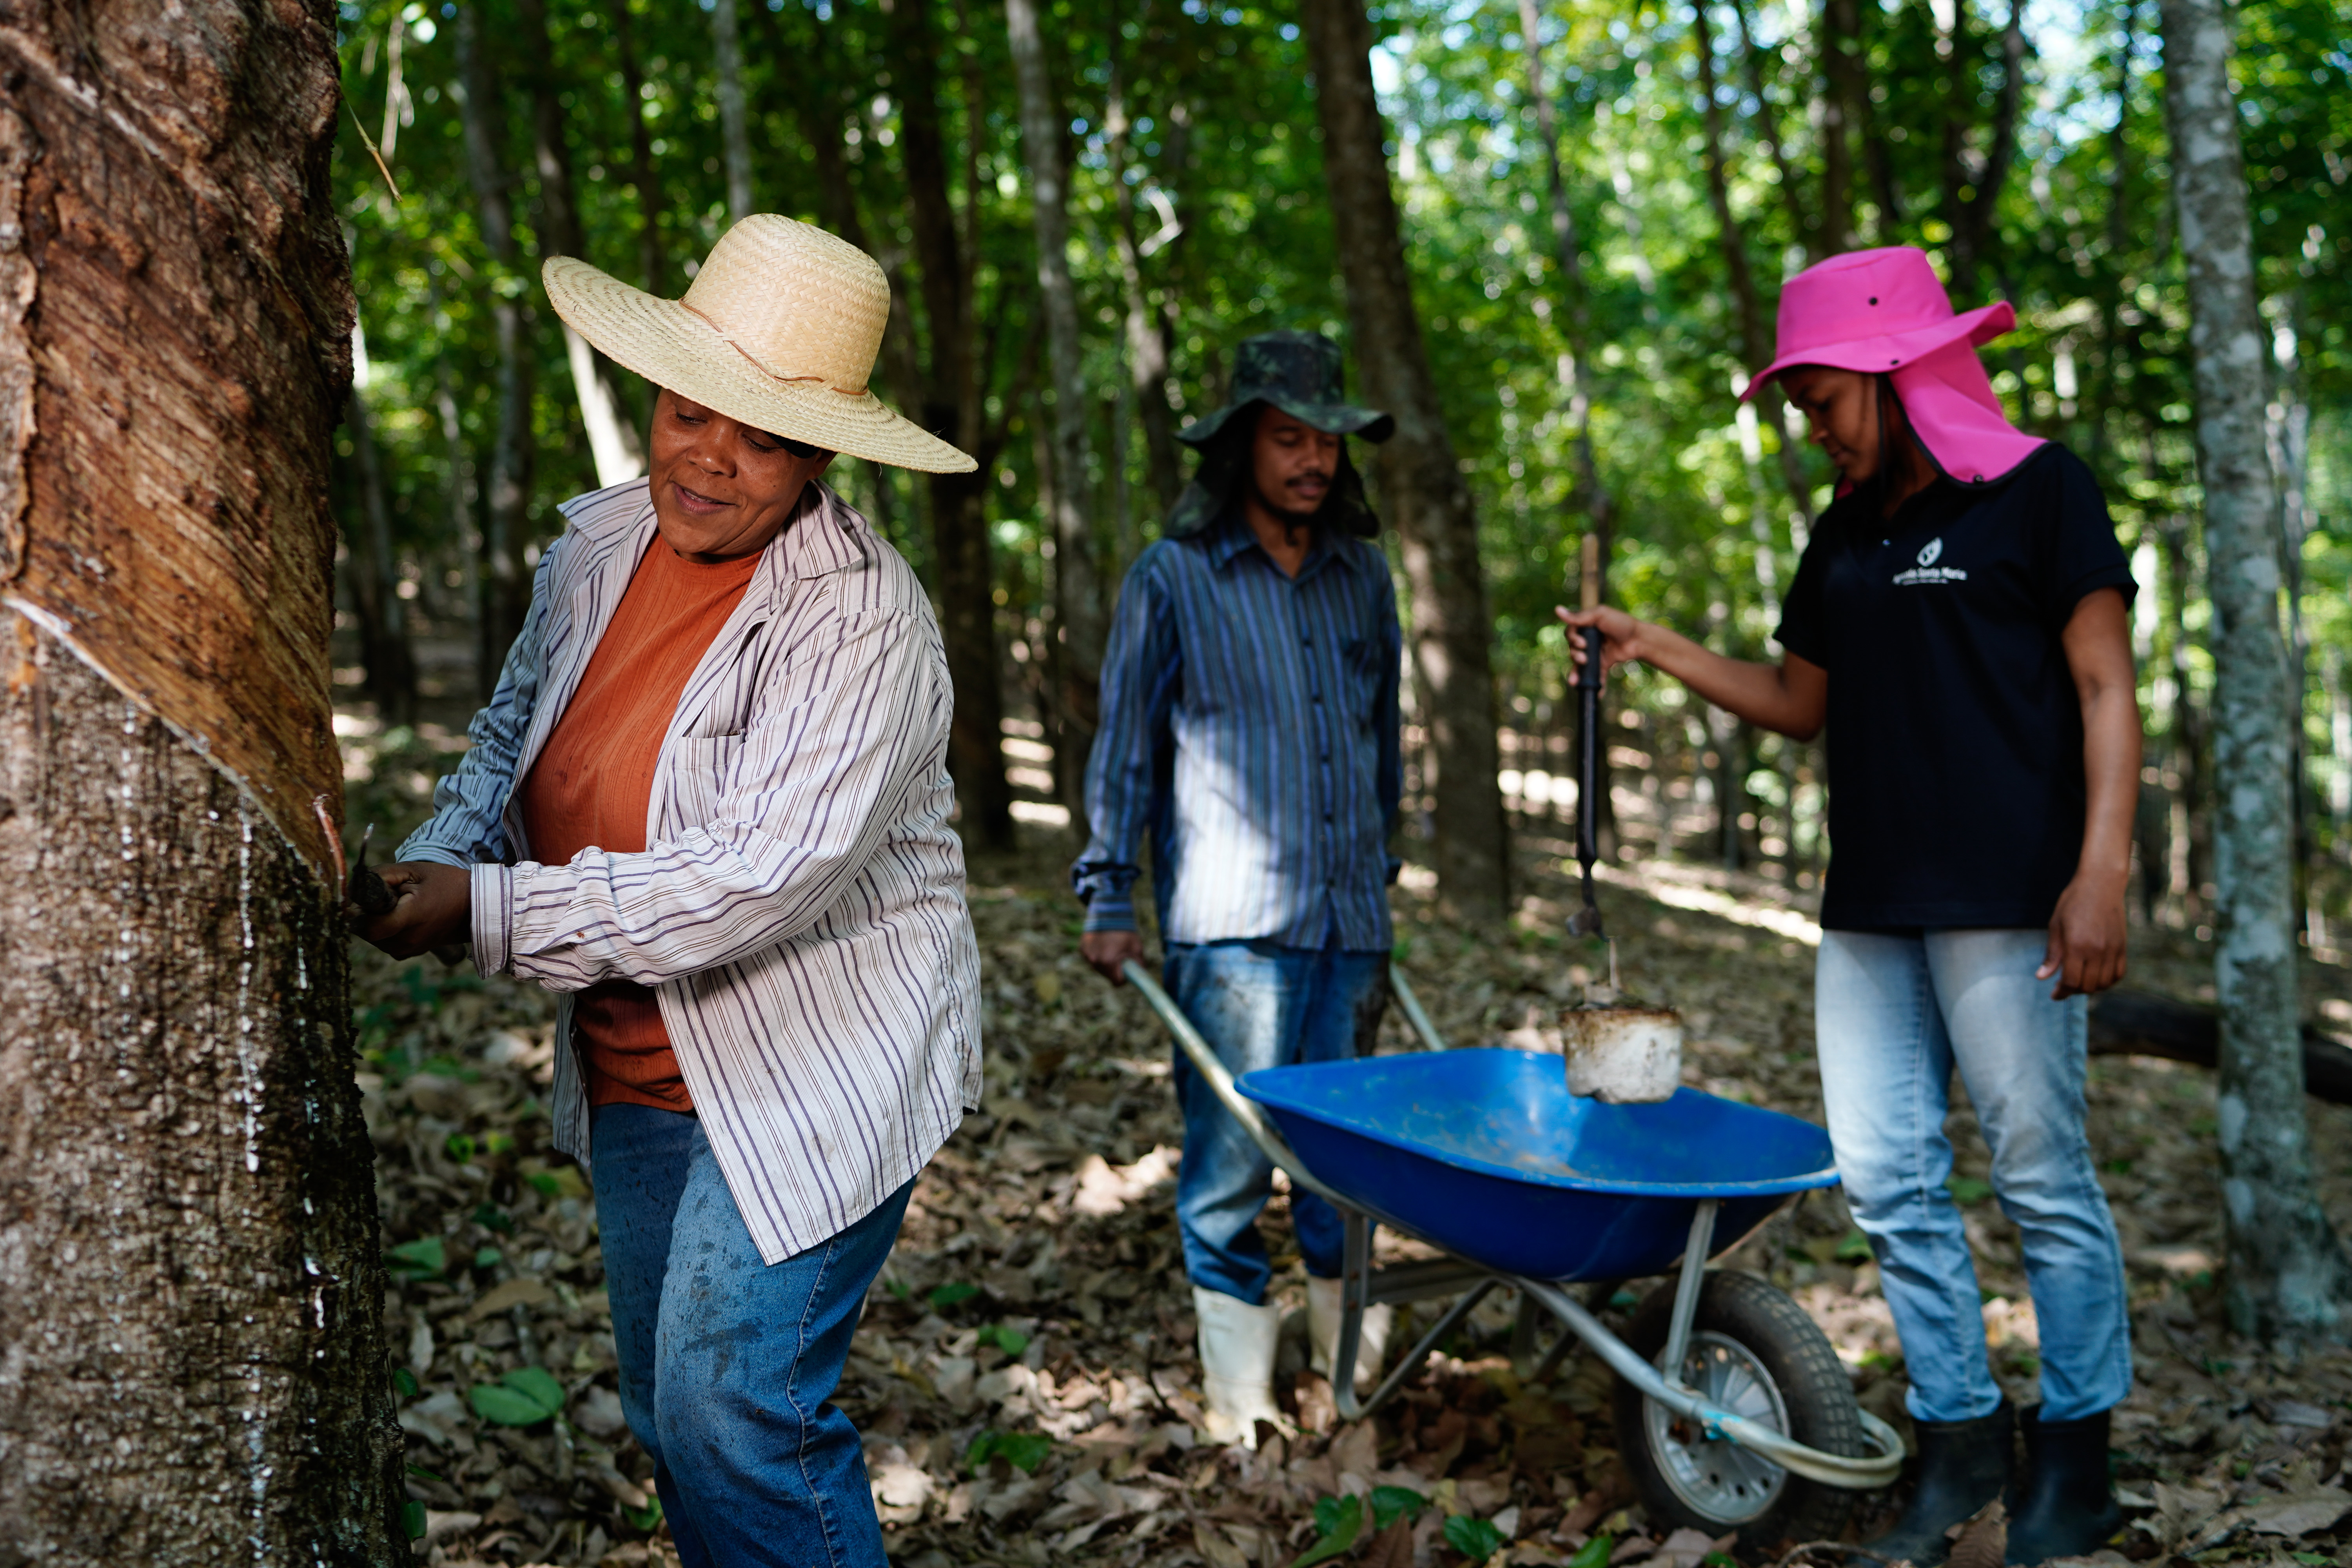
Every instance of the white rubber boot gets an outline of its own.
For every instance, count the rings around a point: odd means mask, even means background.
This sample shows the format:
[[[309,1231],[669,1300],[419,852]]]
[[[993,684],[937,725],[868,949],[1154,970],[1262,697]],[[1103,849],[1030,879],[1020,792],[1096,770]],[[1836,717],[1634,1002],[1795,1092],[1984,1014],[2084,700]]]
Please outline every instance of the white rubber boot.
[[[1310,1362],[1313,1370],[1328,1379],[1337,1358],[1343,1310],[1343,1282],[1309,1276],[1307,1280]],[[1384,1303],[1369,1307],[1361,1323],[1354,1381],[1358,1394],[1369,1394],[1377,1385],[1392,1322],[1392,1307]]]
[[[1263,1418],[1286,1433],[1291,1427],[1276,1405],[1271,1385],[1280,1323],[1280,1310],[1272,1304],[1253,1306],[1229,1295],[1195,1286],[1193,1291],[1203,1384],[1208,1404],[1206,1434],[1210,1441],[1256,1447],[1255,1422]]]

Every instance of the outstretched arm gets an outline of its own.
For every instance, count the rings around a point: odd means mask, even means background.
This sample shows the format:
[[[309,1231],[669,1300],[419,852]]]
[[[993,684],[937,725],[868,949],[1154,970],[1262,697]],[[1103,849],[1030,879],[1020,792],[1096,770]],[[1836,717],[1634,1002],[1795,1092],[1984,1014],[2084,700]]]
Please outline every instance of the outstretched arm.
[[[1636,618],[1622,610],[1605,606],[1589,611],[1555,611],[1570,631],[1570,653],[1577,664],[1584,663],[1581,629],[1596,626],[1603,638],[1604,670],[1629,662],[1641,662],[1675,678],[1706,700],[1757,726],[1807,742],[1821,731],[1826,713],[1827,671],[1790,652],[1779,666],[1733,659],[1713,652],[1676,632]]]
[[[2126,970],[2126,899],[2143,744],[2126,602],[2120,590],[2103,587],[2077,603],[2061,637],[2082,704],[2087,814],[2077,870],[2059,900],[2049,928],[2049,944],[2037,977],[2058,979],[2052,994],[2057,999],[2102,991],[2121,981]]]

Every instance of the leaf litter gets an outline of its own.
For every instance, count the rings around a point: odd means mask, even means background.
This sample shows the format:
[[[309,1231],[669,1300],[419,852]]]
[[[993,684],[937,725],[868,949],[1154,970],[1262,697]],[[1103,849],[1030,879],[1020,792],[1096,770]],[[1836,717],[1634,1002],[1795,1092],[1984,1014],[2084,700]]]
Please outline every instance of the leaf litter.
[[[1076,956],[1076,919],[1054,846],[975,867],[971,898],[983,957],[986,1059],[983,1103],[919,1179],[899,1244],[869,1300],[837,1398],[858,1424],[892,1561],[908,1568],[1097,1562],[1129,1568],[1286,1568],[1318,1561],[1423,1568],[1467,1563],[1727,1568],[1731,1543],[1648,1521],[1615,1453],[1606,1370],[1572,1353],[1545,1386],[1526,1381],[1551,1331],[1528,1340],[1507,1292],[1490,1298],[1417,1381],[1368,1423],[1339,1424],[1328,1386],[1306,1367],[1304,1287],[1280,1184],[1265,1224],[1286,1324],[1276,1391],[1296,1428],[1252,1452],[1207,1444],[1171,1194],[1182,1132],[1170,1086],[1171,1046],[1137,996],[1104,984]],[[591,1187],[548,1143],[552,1010],[537,989],[355,948],[354,998],[369,1068],[362,1076],[393,1282],[385,1299],[419,1560],[438,1563],[662,1564],[677,1561],[621,1408]],[[2277,1355],[2228,1332],[2214,1281],[2222,1255],[2210,1075],[2170,1061],[2101,1057],[2089,1068],[2093,1141],[2123,1237],[2132,1291],[2137,1382],[2116,1417],[2115,1473],[2132,1521],[2098,1561],[2347,1562],[2352,1352]],[[1626,983],[1682,1009],[1689,1084],[1818,1120],[1821,1098],[1811,1050],[1811,948],[1788,931],[1803,901],[1761,878],[1708,874],[1711,903],[1615,874],[1608,896]],[[1573,893],[1556,859],[1528,857],[1510,940],[1460,930],[1400,889],[1400,961],[1450,1043],[1557,1049],[1556,1015],[1605,962],[1561,931]],[[1866,1407],[1905,1429],[1903,1363],[1867,1247],[1834,1192],[1784,1209],[1727,1262],[1770,1275],[1823,1325]],[[2000,1212],[1964,1099],[1951,1117],[1959,1152],[1952,1185],[1978,1258],[1989,1345],[2012,1397],[2032,1398],[2039,1339],[2014,1228]],[[2210,953],[2180,932],[2137,930],[2134,981],[2188,998],[2210,984]],[[2352,1216],[2352,1110],[2312,1102],[2314,1149],[2329,1212]],[[2314,1003],[2352,991],[2343,970],[2312,966]],[[1380,1049],[1415,1048],[1393,1008]],[[1384,1262],[1428,1254],[1383,1232]],[[1892,1516],[1887,1496],[1856,1522],[1865,1535]]]

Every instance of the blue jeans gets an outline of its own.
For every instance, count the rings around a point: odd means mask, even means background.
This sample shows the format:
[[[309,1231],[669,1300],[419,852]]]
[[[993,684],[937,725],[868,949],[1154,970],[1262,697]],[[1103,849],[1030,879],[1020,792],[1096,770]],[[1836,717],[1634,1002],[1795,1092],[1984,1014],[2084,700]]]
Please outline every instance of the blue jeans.
[[[1165,988],[1234,1077],[1261,1068],[1349,1058],[1370,1050],[1388,998],[1387,953],[1328,948],[1318,951],[1252,941],[1168,945],[1164,968]],[[1179,1050],[1174,1062],[1175,1087],[1187,1126],[1176,1203],[1188,1275],[1192,1284],[1261,1304],[1272,1272],[1255,1222],[1271,1194],[1272,1165]],[[1291,1218],[1308,1273],[1336,1279],[1343,1262],[1343,1224],[1338,1213],[1320,1196],[1293,1188]]]
[[[2053,981],[2034,977],[2047,945],[2042,930],[1933,930],[1913,935],[1825,931],[1816,963],[1817,1044],[1828,1121],[1848,1202],[1880,1265],[1882,1287],[1906,1352],[1913,1416],[1942,1423],[1987,1415],[2001,1397],[1988,1365],[1977,1279],[1959,1210],[1947,1187],[1953,1154],[1943,1128],[1956,1065],[1992,1156],[1990,1176],[1998,1202],[2019,1228],[2038,1324],[2043,1419],[2065,1422],[2111,1408],[2126,1395],[2132,1374],[2126,1283],[2117,1237],[2084,1130],[2087,998],[2052,1001]]]
[[[891,1252],[911,1191],[911,1182],[841,1235],[771,1267],[761,1263],[696,1116],[620,1103],[592,1111],[594,1191],[619,1365],[620,1397],[631,1431],[654,1461],[656,1485],[684,1566],[770,1564],[783,1568],[884,1568],[886,1555],[857,1434],[848,1417],[831,1403],[869,1287]]]

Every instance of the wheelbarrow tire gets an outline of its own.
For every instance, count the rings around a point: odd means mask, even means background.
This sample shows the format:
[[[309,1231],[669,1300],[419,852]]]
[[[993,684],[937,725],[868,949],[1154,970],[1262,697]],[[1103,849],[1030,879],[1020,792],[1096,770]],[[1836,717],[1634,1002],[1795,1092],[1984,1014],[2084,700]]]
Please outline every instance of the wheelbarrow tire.
[[[1749,1467],[1748,1477],[1685,1460],[1677,1469],[1661,1452],[1643,1394],[1620,1378],[1615,1384],[1614,1415],[1622,1461],[1660,1535],[1687,1526],[1717,1537],[1735,1528],[1743,1556],[1771,1552],[1787,1542],[1838,1539],[1856,1504],[1857,1493],[1771,1468],[1780,1479],[1777,1494],[1752,1474],[1760,1457],[1741,1449],[1724,1456]],[[1824,1453],[1857,1458],[1870,1451],[1848,1374],[1817,1324],[1788,1296],[1758,1276],[1731,1270],[1707,1273],[1691,1330],[1694,1347],[1708,1347],[1726,1363],[1768,1378],[1790,1436]],[[1675,1287],[1670,1282],[1651,1292],[1637,1310],[1623,1340],[1637,1354],[1655,1365],[1670,1331]]]

